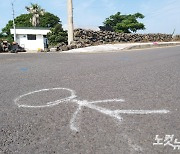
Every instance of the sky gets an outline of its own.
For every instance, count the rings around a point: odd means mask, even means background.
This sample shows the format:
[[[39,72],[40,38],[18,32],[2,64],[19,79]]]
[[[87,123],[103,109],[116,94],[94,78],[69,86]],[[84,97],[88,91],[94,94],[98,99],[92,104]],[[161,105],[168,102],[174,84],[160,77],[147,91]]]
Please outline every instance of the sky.
[[[137,32],[142,33],[165,33],[172,34],[175,28],[175,34],[180,34],[180,0],[73,0],[74,24],[76,28],[82,28],[89,29],[98,30],[98,26],[103,25],[103,21],[111,15],[115,14],[120,11],[123,14],[131,14],[139,12],[146,16],[144,19],[140,19],[139,21],[145,24],[146,30]],[[67,26],[67,0],[9,0],[3,1],[5,0],[0,0],[0,30],[7,24],[9,20],[12,20],[12,8],[11,3],[14,2],[15,18],[21,14],[28,13],[25,8],[25,6],[30,6],[31,3],[36,3],[48,12],[52,13],[58,16],[62,22],[63,27],[66,28]]]

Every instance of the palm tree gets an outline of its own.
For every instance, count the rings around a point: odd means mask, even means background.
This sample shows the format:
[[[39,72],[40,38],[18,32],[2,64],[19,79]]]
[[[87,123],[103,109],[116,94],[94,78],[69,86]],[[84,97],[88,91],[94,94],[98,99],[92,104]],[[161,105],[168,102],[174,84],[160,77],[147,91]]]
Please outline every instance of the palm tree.
[[[44,15],[45,10],[41,8],[38,4],[32,4],[32,2],[30,7],[25,6],[27,7],[25,7],[27,11],[31,14],[32,14],[32,19],[31,17],[30,22],[32,22],[32,25],[35,27],[39,26],[40,22],[40,15]]]

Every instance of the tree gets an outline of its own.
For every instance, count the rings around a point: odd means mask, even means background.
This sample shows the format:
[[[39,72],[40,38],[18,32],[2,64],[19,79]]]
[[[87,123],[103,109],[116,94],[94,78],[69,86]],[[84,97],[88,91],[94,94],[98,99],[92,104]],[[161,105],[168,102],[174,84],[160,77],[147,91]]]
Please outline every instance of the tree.
[[[32,27],[32,24],[29,22],[31,17],[33,16],[29,14],[23,14],[15,18],[16,27]],[[6,23],[6,25],[2,30],[2,32],[8,35],[10,35],[10,29],[13,28],[13,22],[14,21],[10,20],[9,20],[7,25]]]
[[[68,37],[67,32],[68,31],[64,31],[61,24],[57,24],[54,28],[51,28],[51,32],[50,33],[49,32],[47,36],[48,38],[50,46],[51,45],[55,45],[59,43],[63,42],[67,44]]]
[[[57,24],[61,24],[60,18],[56,16],[55,15],[48,12],[45,12],[43,16],[40,16],[40,22],[39,26],[41,27],[45,27],[52,28],[56,26]]]
[[[112,29],[113,31],[122,33],[122,32],[126,33],[137,32],[137,30],[143,30],[145,29],[145,25],[142,23],[138,22],[137,18],[138,19],[143,19],[144,17],[144,15],[140,13],[131,14],[125,15],[123,15],[119,12],[118,11],[115,15],[111,15],[108,19],[107,17],[106,19],[103,24],[104,24],[104,26],[99,28],[102,30],[105,29],[107,27]]]
[[[45,10],[41,8],[38,4],[32,4],[32,2],[30,7],[25,6],[27,7],[25,7],[27,11],[31,14],[32,14],[32,18],[30,18],[30,20],[32,23],[32,25],[36,27],[39,26],[40,22],[40,16],[43,16],[45,11]]]
[[[40,16],[40,22],[41,20],[39,27],[40,25],[40,27],[51,28],[58,24],[61,24],[60,18],[48,12],[46,12],[45,11],[44,16]],[[33,27],[31,22],[30,21],[31,17],[32,19],[32,14],[23,14],[15,18],[16,27]],[[8,35],[10,35],[10,29],[13,28],[13,22],[11,19],[6,26],[2,29],[2,32]]]
[[[60,19],[60,18],[55,15],[48,12],[44,12],[44,14],[39,16],[38,23],[37,21],[39,27],[50,28],[51,28],[52,31],[53,32],[48,34],[49,40],[50,38],[49,42],[54,45],[58,43],[63,42],[67,43],[67,32],[63,30],[62,25]],[[15,18],[15,21],[16,27],[33,27],[33,23],[29,20],[33,18],[33,14],[31,13],[27,14],[23,14]],[[10,33],[10,29],[13,28],[13,22],[11,19],[6,26],[2,29],[2,33],[5,34],[8,38],[12,39],[13,37]],[[39,7],[41,6],[38,6],[40,10],[43,10]]]

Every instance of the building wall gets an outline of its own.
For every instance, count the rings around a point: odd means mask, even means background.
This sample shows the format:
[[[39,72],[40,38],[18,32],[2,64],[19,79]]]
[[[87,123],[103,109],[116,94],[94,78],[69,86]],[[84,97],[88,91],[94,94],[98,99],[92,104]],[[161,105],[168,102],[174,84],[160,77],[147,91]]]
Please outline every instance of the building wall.
[[[36,50],[36,51],[41,49],[44,50],[44,40],[43,35],[47,35],[48,31],[49,33],[50,31],[49,29],[39,28],[16,28],[16,34],[17,40],[16,40],[19,45],[23,47],[27,50]],[[28,34],[32,35],[36,35],[36,40],[28,40],[27,37]],[[15,33],[14,29],[10,29],[12,35],[13,34]]]
[[[44,51],[44,44],[43,35],[36,35],[36,40],[29,40],[27,39],[27,35],[25,34],[17,34],[17,41],[19,45],[23,47],[27,50],[38,50],[43,49]]]

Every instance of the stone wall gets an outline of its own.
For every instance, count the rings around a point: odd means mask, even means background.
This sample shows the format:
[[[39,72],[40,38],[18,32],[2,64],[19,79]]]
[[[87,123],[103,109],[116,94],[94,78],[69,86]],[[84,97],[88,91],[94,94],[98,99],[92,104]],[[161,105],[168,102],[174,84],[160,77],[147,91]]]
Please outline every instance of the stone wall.
[[[107,31],[96,31],[80,29],[76,29],[74,32],[75,37],[75,41],[80,41],[80,40],[88,42],[93,44],[95,43],[99,44],[100,43],[114,43],[123,42],[121,43],[130,42],[167,42],[172,41],[172,35],[164,34],[134,34],[118,33]]]
[[[89,46],[102,44],[117,43],[126,43],[143,42],[169,42],[173,40],[172,35],[168,34],[159,34],[161,33],[153,34],[134,34],[136,33],[131,34],[121,33],[117,33],[109,31],[96,31],[80,29],[75,29],[74,32],[74,43],[73,43],[69,46],[68,46],[64,44],[59,44],[57,48],[57,50],[63,51],[66,50],[77,48],[85,47]]]
[[[176,35],[173,37],[173,41],[180,41],[180,35]]]

